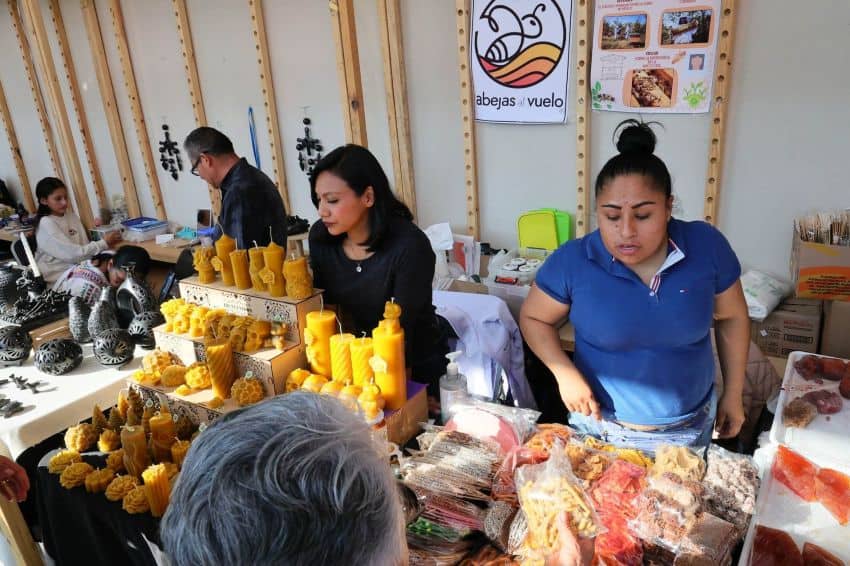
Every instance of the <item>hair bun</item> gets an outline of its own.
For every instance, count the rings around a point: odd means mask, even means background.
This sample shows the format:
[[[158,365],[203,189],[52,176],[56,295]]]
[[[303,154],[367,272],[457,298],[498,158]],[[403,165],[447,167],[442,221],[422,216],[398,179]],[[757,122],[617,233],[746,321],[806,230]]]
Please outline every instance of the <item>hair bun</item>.
[[[656,143],[656,137],[649,123],[645,123],[634,119],[629,119],[619,124],[615,132],[615,137],[619,133],[616,143],[616,147],[621,154],[634,153],[653,154]]]

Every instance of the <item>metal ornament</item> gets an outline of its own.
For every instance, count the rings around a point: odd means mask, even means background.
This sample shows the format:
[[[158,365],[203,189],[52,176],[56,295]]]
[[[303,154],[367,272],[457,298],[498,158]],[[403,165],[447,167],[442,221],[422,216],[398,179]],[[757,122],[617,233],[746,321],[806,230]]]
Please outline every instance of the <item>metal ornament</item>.
[[[136,344],[145,349],[153,349],[155,346],[154,327],[158,326],[165,323],[165,317],[158,311],[146,311],[135,316],[128,327],[128,331],[131,337]]]
[[[81,344],[91,342],[91,335],[89,334],[88,325],[92,310],[86,301],[81,297],[72,297],[69,302],[68,306],[69,312],[69,329],[74,340]]]
[[[108,366],[120,366],[132,360],[134,356],[134,350],[135,346],[129,332],[122,329],[114,328],[103,331],[94,339],[93,352],[95,358],[101,365]]]
[[[88,323],[88,329],[90,337],[94,339],[102,332],[110,329],[119,327],[116,310],[113,297],[113,292],[112,287],[108,286],[101,291],[101,297],[92,310]]]
[[[36,350],[34,356],[34,363],[37,369],[44,373],[52,375],[62,375],[71,371],[80,365],[83,358],[82,349],[76,342],[66,339],[54,339],[43,343]]]
[[[0,328],[0,365],[6,366],[16,364],[20,364],[29,357],[32,346],[32,341],[28,332],[17,326],[8,326]]]
[[[140,313],[152,311],[158,311],[159,306],[158,299],[144,280],[136,277],[131,266],[127,267],[127,275],[125,280],[118,289],[117,294],[117,314],[120,325],[125,327],[129,325],[133,318]]]

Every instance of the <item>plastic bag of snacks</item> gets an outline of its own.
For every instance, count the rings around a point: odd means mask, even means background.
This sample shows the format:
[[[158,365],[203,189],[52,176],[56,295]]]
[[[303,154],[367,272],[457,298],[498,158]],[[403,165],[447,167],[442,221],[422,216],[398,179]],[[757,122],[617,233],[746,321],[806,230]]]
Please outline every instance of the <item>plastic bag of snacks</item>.
[[[528,525],[528,532],[523,545],[523,555],[532,563],[544,560],[560,548],[558,521],[562,514],[566,514],[569,528],[579,537],[594,537],[604,531],[590,499],[582,488],[579,480],[573,475],[568,458],[563,447],[558,449],[557,444],[547,461],[540,464],[524,466],[517,470],[516,479],[520,503]]]
[[[590,492],[600,518],[607,531],[595,539],[595,555],[601,564],[618,564],[632,566],[641,566],[643,559],[643,554],[641,542],[629,532],[628,523],[636,516],[635,501],[646,485],[646,471],[643,467],[618,459],[610,466],[594,484]]]
[[[570,441],[565,448],[565,452],[570,461],[573,474],[581,481],[583,487],[589,488],[591,484],[600,478],[603,474],[616,459],[615,454],[601,451],[590,448],[578,441]]]
[[[705,510],[733,524],[741,536],[745,533],[755,509],[755,500],[760,485],[758,471],[751,457],[741,454],[734,453],[713,444],[708,448],[707,461],[707,470],[702,482],[704,487],[703,501]]]
[[[629,524],[631,531],[651,546],[655,546],[675,553],[682,541],[694,526],[702,505],[702,487],[700,483],[684,479],[670,472],[657,476],[652,476],[648,479],[647,486],[635,501],[636,509],[636,516]]]
[[[517,493],[515,481],[515,472],[519,467],[531,464],[538,464],[547,460],[550,455],[547,451],[525,447],[518,447],[510,452],[503,460],[494,478],[491,490],[492,498],[496,501],[506,502],[517,505]]]
[[[533,410],[496,404],[476,399],[470,399],[466,402],[453,406],[453,417],[446,423],[445,430],[458,430],[482,440],[491,440],[499,444],[503,455],[508,453],[514,448],[524,443],[534,433],[536,420],[540,417],[540,412]]]

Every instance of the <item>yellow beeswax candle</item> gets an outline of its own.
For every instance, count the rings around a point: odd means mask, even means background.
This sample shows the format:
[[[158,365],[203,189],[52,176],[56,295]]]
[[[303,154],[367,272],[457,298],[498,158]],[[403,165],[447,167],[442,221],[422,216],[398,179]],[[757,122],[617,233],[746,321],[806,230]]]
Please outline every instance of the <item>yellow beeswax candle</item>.
[[[375,381],[380,388],[386,401],[387,409],[399,409],[406,403],[406,373],[404,332],[400,324],[401,307],[393,302],[387,302],[385,307],[384,318],[372,332],[374,354],[386,363],[386,372],[375,372]]]
[[[160,412],[150,418],[149,425],[151,437],[150,443],[153,456],[155,461],[159,462],[170,461],[171,457],[171,447],[176,439],[176,432],[173,419],[171,414],[167,412]]]
[[[265,249],[263,253],[264,265],[266,266],[261,270],[260,275],[263,281],[267,284],[269,294],[274,297],[281,297],[286,294],[285,285],[285,281],[283,275],[284,249],[272,241]]]
[[[351,343],[354,339],[354,335],[347,333],[341,334],[333,334],[330,339],[331,376],[333,380],[341,382],[347,382],[353,379],[352,368],[352,361],[350,351],[350,347]]]
[[[267,291],[267,286],[260,276],[260,273],[265,266],[264,255],[265,247],[260,247],[256,246],[248,250],[249,258],[249,268],[251,283],[254,290],[263,292]]]
[[[137,477],[150,465],[146,435],[143,426],[138,426],[125,426],[121,432],[121,442],[124,453],[123,459],[125,468],[130,475]]]
[[[163,463],[148,467],[143,471],[142,476],[145,494],[149,504],[151,514],[155,517],[161,517],[165,512],[170,496],[170,484],[166,467]]]
[[[182,464],[191,445],[190,441],[182,440],[176,440],[171,447],[171,454],[172,462],[182,468]]]
[[[306,354],[312,373],[327,376],[331,375],[330,338],[336,331],[336,316],[332,311],[325,310],[309,312],[305,315],[307,329],[303,332],[306,346]]]
[[[215,242],[215,246],[217,257],[211,261],[214,268],[221,273],[223,283],[227,286],[234,286],[234,281],[230,257],[230,253],[236,249],[236,241],[225,234],[224,234]]]
[[[215,273],[212,265],[211,260],[215,255],[215,249],[211,246],[203,246],[196,248],[193,252],[193,265],[199,276],[200,283],[212,283],[215,279]]]
[[[207,339],[205,342],[205,349],[207,364],[210,374],[214,395],[222,399],[230,398],[230,390],[236,375],[236,370],[233,357],[231,339],[223,338],[218,339]]]
[[[284,262],[283,269],[284,277],[286,281],[286,295],[291,298],[298,300],[310,297],[313,293],[312,278],[308,270],[307,260],[304,256],[292,259],[289,259]]]
[[[353,381],[355,385],[364,386],[370,381],[374,373],[369,363],[369,359],[373,356],[374,352],[372,339],[367,337],[355,338],[351,343],[350,348],[352,368]]]
[[[238,290],[243,290],[251,288],[251,282],[247,250],[242,249],[232,251],[229,255],[235,284]]]

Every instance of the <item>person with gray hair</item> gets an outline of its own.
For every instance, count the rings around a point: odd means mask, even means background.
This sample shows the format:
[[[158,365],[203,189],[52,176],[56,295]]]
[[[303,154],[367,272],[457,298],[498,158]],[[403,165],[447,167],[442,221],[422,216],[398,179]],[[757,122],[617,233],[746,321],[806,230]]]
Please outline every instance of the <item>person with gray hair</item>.
[[[374,443],[365,422],[332,398],[301,391],[276,397],[219,418],[194,441],[185,460],[161,526],[161,539],[173,565],[323,565],[394,566],[408,563],[403,512],[393,475]]]

